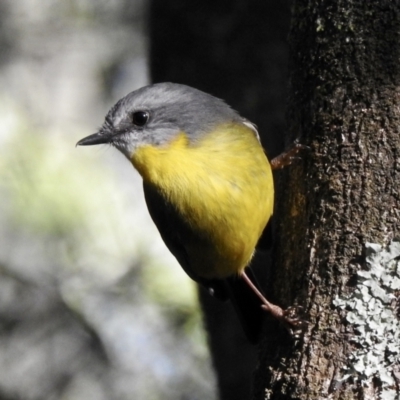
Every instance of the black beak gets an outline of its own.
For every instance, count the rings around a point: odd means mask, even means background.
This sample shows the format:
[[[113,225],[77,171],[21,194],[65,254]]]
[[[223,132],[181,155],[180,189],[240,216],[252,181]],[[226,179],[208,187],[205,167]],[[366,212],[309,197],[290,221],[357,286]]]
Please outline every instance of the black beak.
[[[90,135],[84,138],[77,142],[76,146],[84,146],[102,144],[110,143],[112,139],[112,135],[100,131],[100,132]]]

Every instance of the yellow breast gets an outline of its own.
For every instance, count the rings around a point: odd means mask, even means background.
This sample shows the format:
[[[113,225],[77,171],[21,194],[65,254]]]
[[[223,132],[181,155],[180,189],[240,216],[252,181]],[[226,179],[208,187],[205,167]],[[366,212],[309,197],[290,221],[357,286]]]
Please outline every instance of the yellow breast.
[[[190,144],[186,135],[182,132],[168,146],[162,147],[145,146],[137,149],[130,159],[145,181],[154,184],[176,208],[193,229],[210,239],[206,249],[189,243],[187,250],[191,259],[191,267],[198,276],[205,278],[223,278],[242,271],[250,261],[258,240],[273,211],[274,188],[271,167],[261,146],[251,129],[243,125],[224,125],[194,144]]]

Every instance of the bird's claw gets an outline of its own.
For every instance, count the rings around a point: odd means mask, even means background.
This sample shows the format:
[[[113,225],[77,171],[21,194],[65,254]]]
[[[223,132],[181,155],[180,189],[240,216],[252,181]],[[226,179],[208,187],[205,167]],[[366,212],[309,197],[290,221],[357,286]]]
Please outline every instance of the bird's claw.
[[[293,338],[298,339],[302,334],[306,328],[309,322],[299,317],[303,312],[303,307],[299,306],[293,306],[288,308],[284,310],[278,306],[274,305],[273,309],[267,305],[262,305],[263,309],[269,312],[282,323],[286,327]]]
[[[273,170],[280,169],[292,164],[293,161],[302,159],[301,158],[301,157],[296,156],[300,151],[305,150],[310,150],[310,147],[305,145],[301,144],[296,140],[291,148],[287,151],[282,153],[271,160],[271,166]]]
[[[297,339],[299,338],[308,326],[308,321],[300,317],[303,315],[304,308],[301,306],[292,306],[284,310],[284,316],[282,321],[289,331],[292,336]]]

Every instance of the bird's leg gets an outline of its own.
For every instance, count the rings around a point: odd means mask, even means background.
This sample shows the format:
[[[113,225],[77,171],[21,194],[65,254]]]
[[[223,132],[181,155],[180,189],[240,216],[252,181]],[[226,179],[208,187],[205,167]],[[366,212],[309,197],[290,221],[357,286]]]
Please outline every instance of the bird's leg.
[[[262,303],[261,307],[287,326],[290,331],[296,335],[303,329],[306,324],[305,322],[297,317],[294,308],[290,308],[286,310],[284,310],[280,307],[268,301],[243,270],[241,277],[254,292],[258,296]]]
[[[291,164],[294,160],[299,159],[301,158],[296,156],[300,151],[305,149],[309,149],[309,147],[296,142],[294,144],[289,150],[282,153],[275,157],[270,161],[271,167],[274,170],[281,169]]]
[[[281,307],[280,307],[269,302],[265,297],[258,289],[244,271],[243,272],[241,276],[249,286],[255,293],[258,296],[262,303],[262,308],[271,313],[274,317],[278,319],[282,319],[284,316],[284,312]]]

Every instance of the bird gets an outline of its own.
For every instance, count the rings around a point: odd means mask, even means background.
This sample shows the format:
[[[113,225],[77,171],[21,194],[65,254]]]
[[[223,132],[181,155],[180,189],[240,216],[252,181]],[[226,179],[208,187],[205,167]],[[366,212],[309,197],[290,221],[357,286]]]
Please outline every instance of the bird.
[[[206,288],[215,297],[221,300],[231,300],[239,316],[250,343],[257,343],[260,337],[264,310],[286,323],[294,324],[282,308],[269,302],[265,297],[249,266],[256,249],[270,246],[272,239],[270,224],[274,208],[274,183],[272,169],[280,168],[290,163],[296,150],[277,158],[270,162],[261,144],[256,125],[241,116],[223,100],[199,90],[182,84],[166,82],[148,85],[131,92],[121,99],[110,109],[101,128],[95,133],[80,140],[76,146],[108,144],[116,148],[127,158],[142,177],[144,194],[149,213],[167,247],[190,278]],[[269,239],[260,240],[262,236]]]

